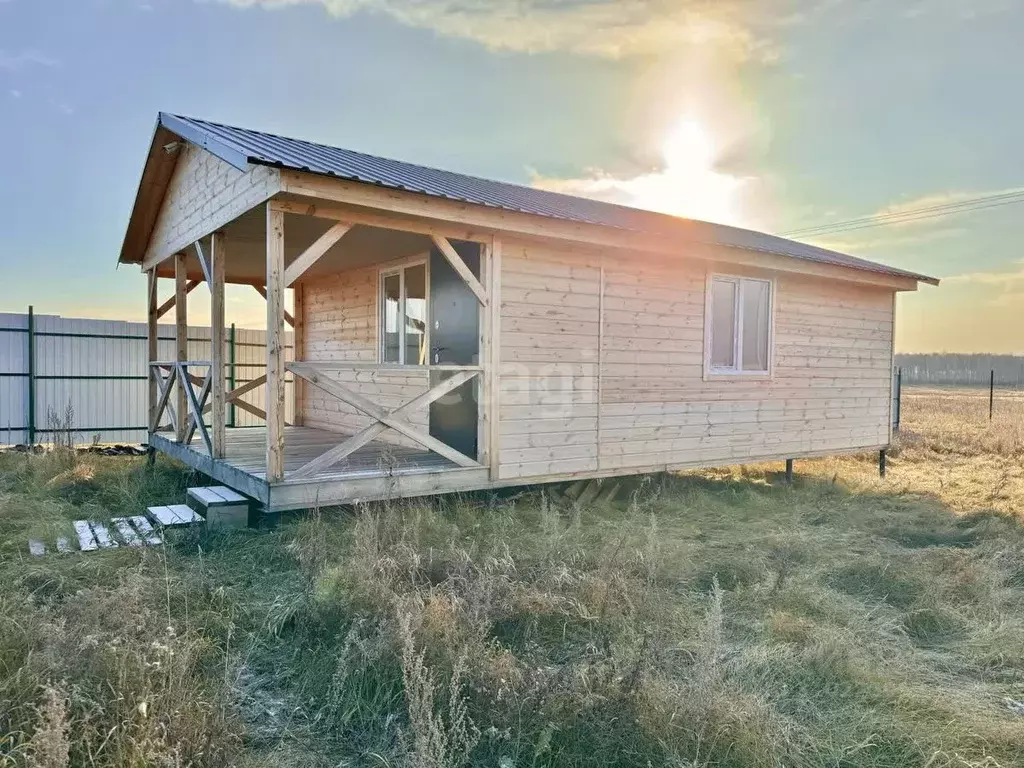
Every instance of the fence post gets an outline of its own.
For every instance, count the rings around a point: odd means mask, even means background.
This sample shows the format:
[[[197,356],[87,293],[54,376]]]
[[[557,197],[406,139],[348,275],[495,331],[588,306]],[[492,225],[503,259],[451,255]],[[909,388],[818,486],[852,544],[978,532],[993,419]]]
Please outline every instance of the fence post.
[[[896,386],[896,398],[894,411],[895,415],[894,424],[894,431],[899,432],[901,413],[901,399],[902,377],[902,367],[897,369]]]
[[[989,410],[989,420],[991,421],[993,417],[994,401],[994,369],[992,369],[990,375],[990,387]]]
[[[30,446],[35,445],[36,431],[35,426],[36,422],[35,371],[35,326],[33,306],[29,304],[27,318],[27,373],[28,379],[27,402],[27,421],[26,425],[27,441]]]
[[[235,390],[235,365],[236,353],[235,349],[236,337],[236,328],[233,322],[230,327],[229,340],[229,361],[228,384],[229,392]],[[235,426],[235,415],[236,411],[233,399],[229,405],[229,413],[228,424],[231,428]]]

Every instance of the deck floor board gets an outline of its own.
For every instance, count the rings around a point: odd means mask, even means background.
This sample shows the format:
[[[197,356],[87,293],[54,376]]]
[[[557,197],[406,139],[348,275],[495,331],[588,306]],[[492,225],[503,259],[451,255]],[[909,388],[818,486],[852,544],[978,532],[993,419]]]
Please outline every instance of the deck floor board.
[[[289,478],[289,474],[348,439],[349,434],[301,426],[286,426],[284,444],[284,480],[270,484],[266,478],[266,431],[264,427],[226,429],[226,456],[219,459],[213,459],[199,435],[186,446],[176,444],[167,433],[157,433],[152,440],[155,447],[274,512],[400,496],[414,496],[484,487],[488,480],[488,469],[484,466],[465,468],[429,450],[372,441],[335,464],[309,476]]]
[[[372,441],[338,463],[311,476],[308,480],[385,476],[394,472],[434,472],[458,467],[452,461],[425,449],[419,449]],[[292,426],[285,429],[285,473],[296,470],[347,439],[349,435],[315,428]],[[263,480],[266,474],[266,430],[262,428],[236,428],[227,430],[225,463]],[[197,435],[189,446],[192,450],[204,456],[209,455],[203,440]]]

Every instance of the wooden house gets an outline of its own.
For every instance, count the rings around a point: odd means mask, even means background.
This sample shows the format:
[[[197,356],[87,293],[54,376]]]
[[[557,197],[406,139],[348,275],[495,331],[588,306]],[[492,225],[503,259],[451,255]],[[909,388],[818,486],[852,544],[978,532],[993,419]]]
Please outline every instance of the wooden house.
[[[456,174],[340,149],[161,113],[119,259],[147,272],[150,340],[150,445],[256,500],[269,512],[353,501],[865,451],[884,451],[890,441],[894,309],[897,291],[912,291],[930,278],[778,237]],[[266,299],[268,339],[265,375],[230,392],[226,387],[224,351],[224,284],[250,284]],[[187,294],[203,283],[212,296],[212,360],[188,360],[185,330]],[[175,360],[155,360],[156,320],[175,306],[179,339]],[[229,401],[265,419],[265,428],[228,429],[224,414]],[[295,376],[294,423],[285,423],[285,375]],[[294,330],[294,361],[286,361],[282,340],[289,326]],[[265,410],[242,399],[256,387],[265,387]],[[158,278],[174,280],[173,298],[158,301]],[[287,310],[286,291],[294,291],[293,310]]]

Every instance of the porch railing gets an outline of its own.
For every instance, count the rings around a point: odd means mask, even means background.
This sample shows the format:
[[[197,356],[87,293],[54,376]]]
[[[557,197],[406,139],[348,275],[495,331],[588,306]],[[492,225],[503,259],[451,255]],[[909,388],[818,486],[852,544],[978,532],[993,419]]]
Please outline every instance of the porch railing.
[[[310,476],[337,463],[378,437],[388,429],[394,430],[417,444],[446,458],[461,467],[482,467],[479,462],[444,443],[407,419],[411,414],[430,405],[454,390],[479,377],[483,371],[483,367],[446,365],[418,366],[412,369],[373,365],[362,366],[351,363],[318,363],[297,361],[286,364],[287,370],[327,394],[343,402],[373,420],[371,424],[287,475],[287,479],[297,479]],[[330,370],[357,370],[362,367],[373,371],[384,370],[446,371],[453,375],[395,409],[387,409],[325,375]]]
[[[169,427],[175,435],[175,443],[190,444],[197,430],[200,434],[208,451],[213,452],[212,438],[203,418],[212,411],[213,405],[208,402],[212,389],[213,369],[211,361],[152,361],[150,365],[150,376],[154,379],[157,389],[157,402],[150,421],[150,431],[155,433]],[[266,384],[267,376],[264,374],[227,392],[225,398],[226,405],[232,405],[258,418],[266,419],[266,411],[243,400],[243,396]],[[172,403],[171,395],[177,390],[183,394],[186,413],[180,416]],[[191,372],[189,368],[206,368],[206,376],[199,376]],[[163,425],[165,414],[170,424]]]

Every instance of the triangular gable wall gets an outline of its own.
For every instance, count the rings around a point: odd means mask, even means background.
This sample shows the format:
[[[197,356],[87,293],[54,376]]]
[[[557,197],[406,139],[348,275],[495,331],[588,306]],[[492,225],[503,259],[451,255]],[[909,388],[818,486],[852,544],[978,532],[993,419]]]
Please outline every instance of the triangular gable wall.
[[[228,223],[246,211],[267,200],[281,188],[278,169],[256,165],[245,171],[241,171],[207,151],[191,143],[182,142],[182,147],[171,177],[144,256],[144,262],[161,261]]]

